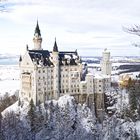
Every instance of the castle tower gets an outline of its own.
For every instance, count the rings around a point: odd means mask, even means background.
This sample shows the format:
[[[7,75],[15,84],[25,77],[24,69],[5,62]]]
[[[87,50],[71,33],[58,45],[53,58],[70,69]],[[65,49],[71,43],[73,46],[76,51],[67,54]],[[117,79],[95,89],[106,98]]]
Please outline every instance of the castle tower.
[[[55,38],[55,41],[52,54],[53,56],[54,71],[53,79],[54,81],[54,98],[57,99],[58,99],[60,95],[59,96],[60,93],[60,89],[59,84],[60,80],[59,82],[60,75],[58,74],[60,74],[59,69],[59,54],[57,45],[56,40]]]
[[[107,51],[107,49],[105,49],[102,55],[101,68],[102,74],[107,75],[111,75],[111,71],[112,67],[110,59],[110,52]]]
[[[33,39],[34,45],[34,50],[42,50],[41,46],[42,40],[42,39],[39,27],[38,22],[37,20],[37,25],[36,26],[34,35]]]

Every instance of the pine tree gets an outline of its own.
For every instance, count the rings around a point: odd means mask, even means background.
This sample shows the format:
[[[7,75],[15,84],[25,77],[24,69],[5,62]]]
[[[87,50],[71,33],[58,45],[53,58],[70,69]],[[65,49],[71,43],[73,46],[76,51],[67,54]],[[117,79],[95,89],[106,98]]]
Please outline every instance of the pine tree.
[[[130,109],[134,111],[135,110],[137,109],[136,94],[136,92],[134,86],[131,86],[129,92],[129,97]]]
[[[31,98],[30,104],[30,108],[28,112],[28,116],[30,121],[30,125],[32,136],[32,140],[35,140],[35,117],[36,119],[35,114],[35,107],[32,99]]]
[[[0,140],[4,140],[2,132],[2,116],[0,111]]]
[[[134,136],[134,140],[139,140],[139,138],[136,130],[135,128]]]
[[[21,104],[20,97],[18,101],[18,106],[22,105]]]
[[[0,111],[0,134],[2,130],[1,131],[2,127],[2,115]]]

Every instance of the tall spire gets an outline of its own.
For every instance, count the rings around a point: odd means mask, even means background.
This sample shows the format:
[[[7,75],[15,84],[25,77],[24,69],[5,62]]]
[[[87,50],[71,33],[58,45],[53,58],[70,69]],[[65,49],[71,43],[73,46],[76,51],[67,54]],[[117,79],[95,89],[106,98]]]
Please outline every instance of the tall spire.
[[[34,38],[33,36],[34,48],[36,50],[42,50],[41,46],[42,40],[42,39],[39,27],[38,21],[37,19],[37,24],[35,29]]]
[[[37,19],[37,24],[35,30],[35,34],[34,35],[38,34],[38,36],[42,36],[41,35],[39,27],[38,21]]]
[[[22,58],[20,54],[19,62],[23,61],[22,60]]]
[[[56,36],[55,38],[55,44],[54,42],[53,52],[58,52],[58,49],[56,41]]]

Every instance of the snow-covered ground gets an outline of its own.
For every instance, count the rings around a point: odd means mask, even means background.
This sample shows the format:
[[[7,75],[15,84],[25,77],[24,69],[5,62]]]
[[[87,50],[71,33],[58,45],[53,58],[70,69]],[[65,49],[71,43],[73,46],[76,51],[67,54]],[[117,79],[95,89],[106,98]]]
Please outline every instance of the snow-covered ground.
[[[60,114],[62,114],[63,115],[66,111],[65,105],[70,107],[70,114],[69,112],[70,119],[67,120],[69,121],[70,120],[70,124],[67,123],[63,126],[67,126],[71,128],[71,123],[74,124],[76,119],[76,127],[81,133],[81,128],[87,133],[91,133],[93,128],[99,133],[100,133],[100,127],[98,130],[98,124],[94,122],[96,122],[96,120],[88,108],[85,106],[78,105],[78,108],[75,110],[73,101],[73,97],[67,95],[62,97],[57,101],[53,101],[54,106],[57,107],[57,103],[60,110]],[[0,96],[7,92],[11,94],[14,94],[16,90],[18,90],[20,86],[19,75],[19,66],[17,65],[0,65]],[[124,89],[121,93],[119,90],[117,94],[115,91],[114,95],[116,99],[117,97],[117,105],[116,103],[113,107],[107,108],[110,109],[114,109],[114,108],[118,110],[118,112],[123,108],[128,106],[128,95]],[[26,120],[22,122],[27,122],[26,118],[27,116],[27,112],[29,108],[28,109],[28,104],[24,104],[24,105],[22,108],[18,106],[18,102],[17,102],[5,110],[4,110],[2,114],[3,116],[5,113],[6,112],[13,111],[18,114],[20,111],[21,113],[20,120]],[[130,131],[126,128],[129,128],[136,129],[139,135],[140,129],[140,121],[138,121],[134,124],[133,122],[126,122],[122,123],[122,130],[124,134]],[[111,132],[111,126],[110,128],[109,126],[110,130],[107,130],[106,125],[103,129],[105,138],[103,139],[107,140],[107,138],[106,134],[108,134],[107,131]],[[43,129],[37,134],[39,138],[40,137],[45,134],[46,134],[45,129],[43,131]],[[91,67],[89,70],[90,71],[94,74],[97,73],[99,73],[102,72],[95,69],[94,70],[93,72]],[[117,130],[119,127],[121,122],[120,119],[117,123],[116,121],[116,126],[117,126],[115,130]],[[113,79],[114,77],[114,81],[118,81],[118,75],[115,75],[111,78]],[[82,135],[82,133],[78,135],[79,132],[75,131],[75,134],[78,136]],[[99,64],[94,64],[89,64],[93,66],[99,66]],[[139,73],[137,72],[133,74],[136,75]],[[120,64],[114,63],[118,66]],[[117,135],[120,133],[116,131]],[[57,120],[55,120],[51,122],[55,122]],[[76,112],[74,111],[77,111],[77,115],[76,116]],[[45,111],[48,110],[47,108]],[[61,123],[64,122],[63,120]]]
[[[17,65],[0,65],[0,96],[4,95],[7,91],[10,95],[15,93],[15,91],[19,90],[20,85],[19,78],[19,66]]]

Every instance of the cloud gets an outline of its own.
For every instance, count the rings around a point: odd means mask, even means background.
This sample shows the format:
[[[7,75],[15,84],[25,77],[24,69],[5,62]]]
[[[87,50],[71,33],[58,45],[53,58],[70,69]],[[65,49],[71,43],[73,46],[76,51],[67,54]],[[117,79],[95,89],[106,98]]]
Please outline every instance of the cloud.
[[[4,23],[0,23],[0,27],[5,27],[4,34],[9,34],[6,25],[8,25],[12,33],[14,29],[14,35],[18,37],[20,41],[16,43],[16,40],[14,36],[12,38],[15,42],[14,46],[18,46],[22,43],[23,47],[26,39],[28,44],[33,47],[32,40],[35,23],[38,17],[43,39],[43,45],[45,49],[52,49],[55,35],[56,36],[61,49],[65,49],[69,48],[74,49],[78,48],[79,50],[87,47],[91,50],[93,48],[104,48],[106,47],[111,49],[124,48],[129,48],[132,43],[139,39],[138,37],[129,35],[122,30],[122,26],[125,26],[133,24],[137,24],[139,20],[140,10],[140,4],[139,0],[133,0],[133,2],[130,0],[107,0],[109,1],[103,0],[67,0],[69,1],[63,0],[38,0],[40,1],[33,0],[27,1],[29,0],[7,0],[7,6],[12,10],[7,13],[0,13],[0,20],[6,21]],[[13,35],[11,34],[9,38]],[[136,51],[136,56],[138,53]]]

